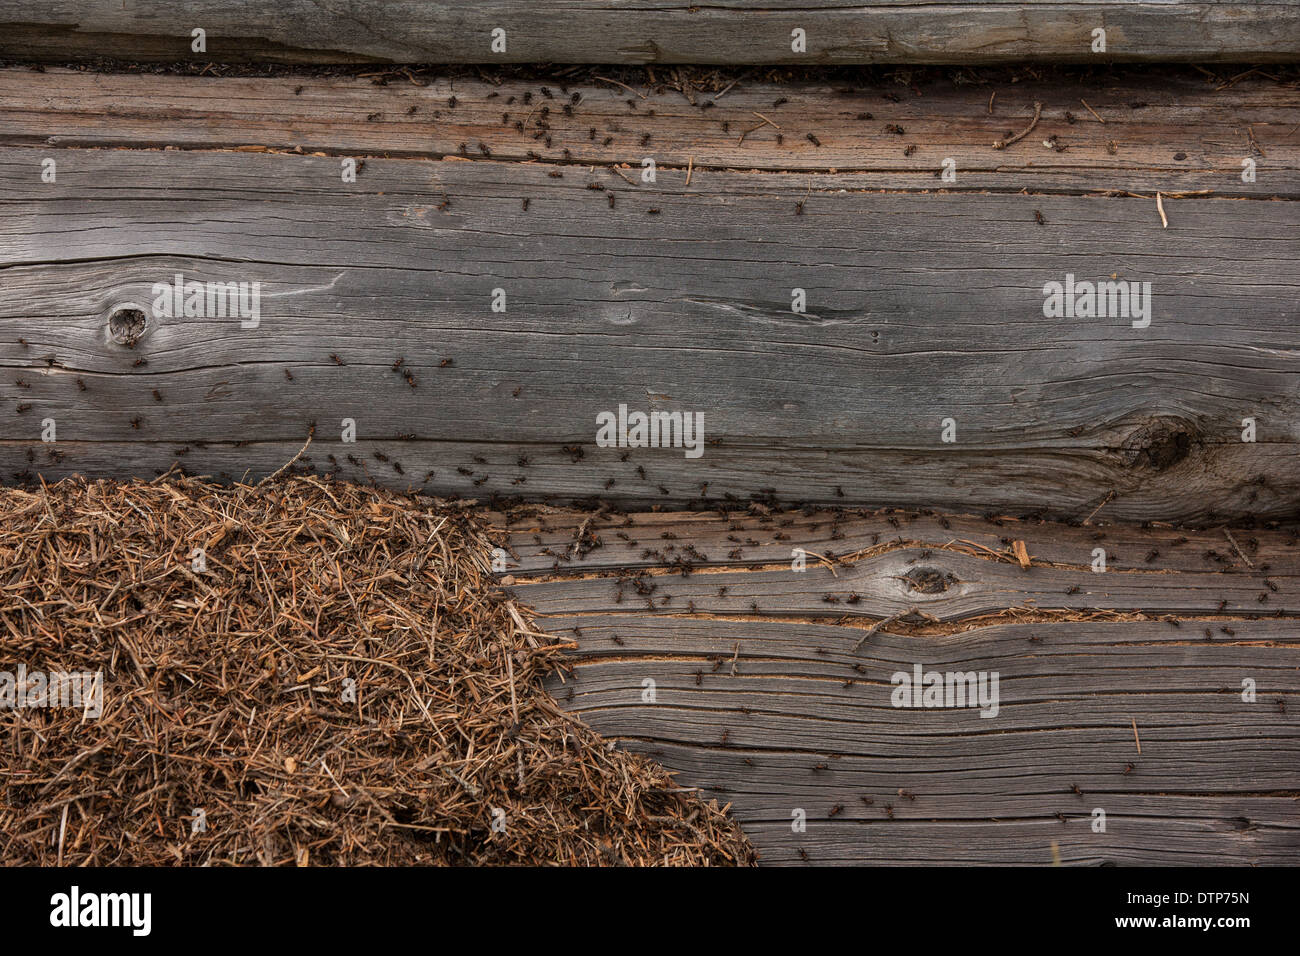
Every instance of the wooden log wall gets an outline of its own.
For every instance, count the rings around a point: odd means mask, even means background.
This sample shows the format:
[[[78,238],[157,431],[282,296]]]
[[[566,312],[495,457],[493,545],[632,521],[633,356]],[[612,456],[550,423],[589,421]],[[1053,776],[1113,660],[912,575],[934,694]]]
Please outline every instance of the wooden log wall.
[[[809,0],[794,8],[755,0],[721,6],[659,3],[646,0],[364,0],[329,6],[308,0],[189,2],[162,0],[55,2],[0,0],[0,55],[55,58],[115,56],[120,58],[210,61],[516,63],[743,64],[986,63],[1028,59],[1079,62],[1175,60],[1226,61],[1294,61],[1299,54],[1300,8],[1290,0],[1164,0],[1155,4],[1123,0],[949,0],[878,0],[868,3]],[[196,48],[195,28],[204,31],[201,48]]]
[[[1034,512],[1078,520],[1102,508],[1105,518],[1197,522],[1295,515],[1300,494],[1297,454],[1300,107],[1293,82],[1258,70],[1055,78],[1042,70],[890,74],[776,84],[707,70],[639,76],[574,69],[555,79],[374,70],[370,76],[201,77],[120,75],[0,69],[0,473],[9,481],[82,473],[151,475],[176,465],[226,480],[272,474],[314,438],[295,465],[445,495],[607,499],[625,506],[677,507],[730,498]],[[698,459],[677,448],[597,448],[597,415],[632,410],[702,412],[705,444]],[[1150,326],[1126,318],[1045,316],[1044,286],[1069,277],[1151,283]],[[155,283],[260,282],[259,320],[154,315]]]
[[[593,727],[731,805],[768,864],[1291,864],[1300,852],[1300,680],[1294,624],[1300,609],[1300,424],[1300,102],[1294,68],[1259,65],[1300,59],[1297,3],[956,2],[665,7],[637,2],[250,4],[0,3],[0,55],[52,62],[111,56],[119,72],[0,66],[0,477],[9,482],[185,470],[226,480],[310,471],[489,503],[507,562],[501,585],[573,649],[551,690]],[[698,457],[681,447],[601,447],[596,423],[619,409],[701,415]],[[980,706],[910,706],[894,685],[917,670],[985,679]],[[164,309],[173,277],[258,290],[254,315]],[[1091,309],[1051,304],[1051,285],[1133,283],[1145,307]],[[1021,58],[1089,63],[1095,70],[972,67]],[[1190,58],[1202,66],[1128,72],[1111,63]],[[359,69],[266,70],[264,62],[373,64]],[[891,71],[792,71],[785,67],[909,63]],[[570,499],[604,502],[595,511],[552,508]],[[391,65],[477,63],[462,71]]]
[[[1300,604],[1300,544],[1294,531],[1181,532],[1164,527],[1080,526],[917,513],[773,512],[759,508],[725,513],[602,515],[540,511],[498,519],[512,595],[543,613],[540,626],[572,644],[573,669],[551,681],[553,694],[599,732],[678,771],[678,781],[729,804],[767,864],[1292,865],[1300,855],[1300,673],[1295,620]],[[897,674],[910,675],[921,672],[997,677],[997,706],[899,706]],[[793,570],[796,549],[805,553],[805,571]]]

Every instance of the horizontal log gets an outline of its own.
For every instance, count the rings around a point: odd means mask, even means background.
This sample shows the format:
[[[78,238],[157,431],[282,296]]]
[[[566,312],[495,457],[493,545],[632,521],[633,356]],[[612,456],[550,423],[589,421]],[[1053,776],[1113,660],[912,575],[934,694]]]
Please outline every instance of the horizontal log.
[[[1102,503],[1114,519],[1206,521],[1221,517],[1293,515],[1300,498],[1294,425],[1298,389],[1295,258],[1300,214],[1292,201],[1166,200],[1167,230],[1149,198],[849,192],[795,173],[662,173],[654,185],[628,181],[610,168],[484,161],[366,160],[356,183],[341,182],[339,157],[207,151],[61,150],[56,183],[41,182],[42,150],[0,148],[0,268],[9,294],[0,305],[1,472],[55,476],[78,466],[146,475],[174,464],[185,447],[203,473],[261,476],[285,464],[316,425],[316,465],[443,494],[603,495],[628,506],[774,494],[786,500],[1034,511],[1080,519]],[[259,327],[248,330],[236,318],[150,318],[133,332],[128,306],[154,307],[154,285],[181,273],[190,281],[262,283]],[[1043,286],[1071,275],[1151,282],[1152,325],[1134,329],[1130,318],[1045,318]],[[701,411],[708,443],[699,459],[678,448],[596,448],[596,416],[624,404],[636,411]],[[355,420],[359,445],[341,444],[343,419]],[[57,422],[57,446],[39,441],[46,418]],[[1243,417],[1257,419],[1257,442],[1242,442]],[[791,311],[791,289],[806,290],[807,312]],[[508,311],[492,312],[493,289],[507,291]],[[958,428],[953,444],[941,439],[945,418]]]
[[[727,7],[655,5],[643,0],[538,0],[525,4],[502,0],[454,3],[447,0],[370,0],[338,11],[307,0],[285,0],[270,6],[245,0],[177,5],[159,0],[79,3],[0,0],[0,55],[50,58],[89,57],[209,61],[502,63],[541,62],[764,64],[981,63],[1029,59],[1070,61],[1153,60],[1283,61],[1296,59],[1300,13],[1292,3],[1176,0],[1141,5],[1127,0],[1049,0],[1035,3],[884,0],[861,4],[814,0],[795,9],[754,2]],[[205,46],[196,52],[193,29],[205,29]],[[796,47],[791,31],[804,30],[806,43]],[[1104,49],[1097,48],[1097,29],[1105,30]]]
[[[795,548],[804,551],[815,567],[820,557],[833,556],[835,565],[905,548],[956,551],[1019,565],[1014,542],[1023,542],[1030,565],[1091,569],[1096,548],[1104,549],[1107,570],[1226,572],[1262,574],[1294,566],[1300,541],[1295,530],[1262,530],[1193,537],[1168,527],[1110,525],[1103,508],[1097,521],[1106,526],[1073,526],[994,515],[975,516],[943,515],[890,509],[875,513],[846,510],[762,514],[724,506],[715,512],[653,512],[594,515],[554,509],[521,509],[494,516],[503,542],[511,551],[508,572],[517,578],[622,573],[665,567],[688,570],[789,565]]]
[[[1258,72],[1235,80],[1182,69],[1034,79],[1029,73],[979,78],[920,71],[908,86],[888,77],[852,77],[835,86],[822,81],[767,83],[716,73],[700,90],[672,88],[627,76],[635,85],[620,86],[596,69],[563,79],[503,77],[494,81],[396,72],[377,85],[374,77],[189,77],[0,69],[0,145],[323,151],[332,155],[437,158],[452,156],[607,166],[653,158],[662,170],[742,169],[816,173],[817,197],[832,189],[1091,192],[1212,192],[1217,196],[1287,196],[1300,195],[1300,101]],[[1037,102],[1043,106],[1032,137],[1009,149],[993,147],[1028,126]],[[950,183],[938,177],[945,159],[953,158],[956,176]],[[1242,182],[1243,160],[1255,162],[1253,181]]]
[[[1065,863],[1279,863],[1295,861],[1300,842],[1295,823],[1295,641],[1291,622],[1234,621],[1234,636],[1204,641],[1166,623],[1057,622],[991,627],[940,637],[877,633],[860,653],[851,651],[854,628],[765,621],[667,620],[626,612],[603,618],[544,617],[542,626],[576,643],[574,673],[552,681],[551,692],[598,731],[677,770],[681,782],[729,802],[768,863],[1049,863],[1048,840],[1055,841]],[[998,672],[999,710],[987,720],[972,709],[892,707],[890,674],[919,664],[933,672]],[[1241,701],[1242,677],[1255,679],[1261,694],[1253,705]],[[807,814],[807,832],[795,833],[789,824],[796,808]],[[1104,833],[1088,829],[1097,807],[1107,813]],[[1019,840],[1028,825],[1045,839]],[[643,698],[648,679],[654,683],[655,700]],[[963,831],[983,834],[971,844]]]
[[[802,844],[778,841],[790,827],[790,822],[746,822],[745,831],[755,844],[772,847],[762,861],[771,864],[835,866],[863,865],[865,856],[874,864],[918,866],[989,865],[1051,865],[1058,862],[1080,865],[1131,866],[1196,866],[1295,865],[1297,843],[1294,830],[1283,824],[1259,824],[1249,817],[1206,819],[1136,817],[1109,822],[1106,833],[1092,833],[1090,815],[1062,813],[1067,818],[995,824],[956,822],[924,827],[874,825],[866,828],[846,823],[817,827]],[[844,831],[858,829],[851,837]]]
[[[1086,567],[1025,569],[958,552],[907,548],[869,557],[833,573],[831,568],[759,570],[653,578],[639,586],[623,577],[519,584],[520,597],[541,611],[555,613],[617,612],[621,604],[641,605],[654,612],[679,613],[690,607],[702,613],[731,614],[749,613],[801,617],[886,617],[918,610],[943,622],[998,611],[1008,606],[1055,609],[1164,612],[1190,614],[1218,611],[1237,614],[1270,611],[1300,614],[1300,574],[1271,570],[1266,586],[1259,577],[1183,572],[1174,579],[1159,573],[1123,572],[1100,576]],[[1091,556],[1084,551],[1081,564]]]
[[[1297,651],[1294,601],[1272,604],[1298,580],[1300,553],[1290,531],[1192,531],[1120,525],[1070,527],[1052,523],[914,513],[784,512],[597,514],[523,507],[494,516],[497,539],[514,555],[507,592],[540,614],[538,627],[569,643],[570,667],[549,682],[555,698],[604,735],[677,771],[679,781],[731,805],[767,864],[1205,864],[1287,864],[1297,859]],[[981,707],[947,699],[927,707],[899,706],[898,674],[911,675],[929,673],[997,677],[997,691]],[[1270,602],[1247,608],[1201,600],[1237,589],[1268,591]],[[786,558],[784,572],[725,547],[735,539],[764,559]],[[1086,564],[1096,544],[1116,557],[1103,574]],[[788,554],[798,546],[810,549],[807,571],[790,572]],[[738,593],[761,604],[743,611],[724,604]],[[563,556],[559,573],[532,560]],[[834,573],[813,555],[834,556]]]

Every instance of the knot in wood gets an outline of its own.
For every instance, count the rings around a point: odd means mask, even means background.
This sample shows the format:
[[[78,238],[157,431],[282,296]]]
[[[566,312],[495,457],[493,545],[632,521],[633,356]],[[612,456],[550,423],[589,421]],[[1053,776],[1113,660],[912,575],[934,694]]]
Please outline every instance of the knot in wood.
[[[1125,442],[1121,450],[1125,464],[1130,467],[1148,468],[1160,471],[1173,467],[1187,458],[1196,439],[1195,430],[1189,423],[1173,418],[1158,418],[1138,428]]]
[[[147,318],[143,310],[134,306],[124,306],[115,310],[110,314],[108,323],[110,336],[115,343],[128,347],[133,347],[144,334],[147,324]]]
[[[910,589],[923,594],[936,594],[944,592],[958,580],[951,574],[932,567],[915,567],[902,576]]]

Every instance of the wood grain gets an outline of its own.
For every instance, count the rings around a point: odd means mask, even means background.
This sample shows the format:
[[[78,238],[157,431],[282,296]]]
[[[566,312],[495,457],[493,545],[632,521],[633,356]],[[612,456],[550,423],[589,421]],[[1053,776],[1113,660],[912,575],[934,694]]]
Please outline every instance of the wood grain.
[[[1024,540],[1033,567],[1091,568],[1094,549],[1104,548],[1108,571],[1269,571],[1294,564],[1300,540],[1296,530],[1259,529],[1192,536],[1166,526],[1137,527],[1109,522],[1104,508],[1093,524],[1076,526],[993,515],[949,515],[891,509],[876,512],[842,509],[762,514],[745,507],[724,505],[711,512],[648,512],[594,515],[562,509],[520,509],[493,517],[514,548],[508,572],[520,579],[635,572],[667,565],[695,569],[788,566],[797,547],[814,567],[822,563],[817,556],[833,556],[835,565],[902,549],[953,551],[1015,564],[1012,545]]]
[[[827,568],[698,574],[650,579],[648,593],[624,578],[520,584],[519,595],[540,610],[557,613],[614,613],[623,604],[641,605],[654,612],[679,613],[689,606],[702,613],[729,614],[757,613],[805,618],[886,617],[916,609],[944,622],[1007,608],[1007,594],[1016,594],[1016,606],[1055,609],[1164,612],[1184,614],[1208,613],[1215,610],[1236,614],[1267,610],[1295,613],[1300,609],[1300,581],[1283,572],[1272,572],[1269,579],[1277,590],[1263,586],[1259,579],[1225,577],[1222,573],[1180,573],[1175,581],[1160,573],[1124,572],[1098,576],[1089,569],[1039,568],[1027,574],[1018,567],[956,552],[908,548],[866,558],[834,574]]]
[[[184,4],[139,0],[127,6],[105,0],[88,3],[0,0],[0,55],[54,58],[112,56],[139,59],[220,61],[341,62],[382,61],[460,63],[514,62],[677,63],[744,64],[982,63],[1029,59],[1096,62],[1191,59],[1226,62],[1295,60],[1300,13],[1292,3],[1180,0],[1143,4],[1122,0],[1049,0],[1035,3],[886,0],[857,4],[812,0],[795,8],[754,1],[722,7],[655,4],[644,0],[561,0],[451,2],[447,0],[367,0],[342,9],[304,0],[282,0],[272,6],[247,0]],[[207,30],[206,51],[191,52],[191,29]],[[806,53],[792,52],[791,30],[807,31]],[[1092,53],[1093,29],[1107,30],[1106,52]],[[506,30],[506,50],[492,51],[491,30]]]
[[[815,173],[818,198],[835,188],[900,190],[1096,192],[1211,191],[1217,196],[1300,196],[1300,96],[1257,73],[1229,82],[1191,71],[1125,72],[1036,80],[1030,71],[973,79],[965,72],[920,75],[909,84],[871,75],[826,82],[767,83],[738,77],[710,77],[707,89],[680,91],[642,79],[627,89],[583,74],[576,79],[407,75],[375,77],[191,77],[0,69],[0,145],[208,149],[254,148],[429,159],[456,156],[551,163],[638,167],[647,156],[676,176],[689,165],[697,174],[732,169]],[[1007,150],[992,145],[1029,125],[1036,102],[1044,105],[1034,136]],[[944,182],[938,176],[947,157],[957,165],[956,181]],[[1242,182],[1242,162],[1249,157],[1257,164],[1254,182]]]
[[[315,462],[334,456],[341,473],[448,495],[606,496],[629,506],[775,494],[786,500],[1032,511],[1080,519],[1103,502],[1114,519],[1190,520],[1294,514],[1300,495],[1294,422],[1300,383],[1295,316],[1299,212],[1292,201],[1168,199],[1169,230],[1148,198],[850,192],[794,174],[729,172],[663,173],[654,185],[631,185],[608,168],[484,161],[368,160],[355,184],[342,184],[338,157],[208,151],[62,150],[56,184],[40,182],[41,149],[0,148],[0,269],[8,294],[0,304],[1,472],[57,475],[78,467],[147,474],[170,466],[188,446],[196,470],[233,475],[270,473],[290,458],[316,423]],[[264,318],[256,331],[229,319],[153,320],[132,348],[113,342],[106,328],[115,309],[152,301],[152,285],[180,272],[193,280],[262,282]],[[1126,319],[1044,319],[1042,285],[1067,274],[1152,281],[1156,305],[1151,328],[1134,330]],[[698,460],[677,449],[596,449],[595,415],[623,404],[642,409],[703,411],[709,445]],[[343,418],[357,420],[360,446],[339,444]],[[38,443],[42,420],[57,420],[59,446]],[[1258,418],[1258,442],[1240,441],[1244,416]],[[793,287],[808,290],[807,313],[789,311]],[[508,312],[490,311],[493,288],[509,290]],[[942,420],[958,422],[958,442],[940,442]]]
[[[572,672],[554,677],[551,692],[601,733],[678,771],[679,780],[731,805],[768,864],[1049,865],[1057,854],[1065,865],[1293,864],[1299,855],[1296,707],[1299,688],[1294,604],[1192,609],[1207,588],[1226,594],[1296,580],[1300,556],[1290,532],[1231,532],[1226,559],[1223,532],[1193,532],[1176,545],[1167,528],[1081,527],[940,515],[752,514],[599,516],[538,511],[499,516],[501,539],[523,562],[512,586],[511,595],[542,612],[541,627],[571,644]],[[847,548],[878,532],[876,552],[847,558],[835,577],[813,565],[765,590],[774,576],[723,554],[681,578],[670,554],[659,555],[653,571],[610,568],[627,582],[636,576],[674,594],[745,590],[760,594],[761,612],[716,617],[690,612],[676,600],[652,614],[634,599],[593,608],[581,597],[616,587],[594,567],[617,564],[619,530],[663,548],[711,550],[721,529],[743,538],[786,534],[782,547],[823,547],[830,527]],[[892,676],[917,664],[927,671],[999,674],[999,711],[986,719],[976,709],[894,707]],[[882,560],[899,562],[897,569],[958,569],[988,600],[978,605],[951,598],[954,583],[921,608],[945,625],[909,617],[867,633],[864,619],[893,613],[900,575],[879,574]],[[1127,551],[1155,545],[1145,571],[1073,571],[1060,562],[1095,538]],[[1043,594],[1073,579],[1090,593],[1083,612],[1028,618]],[[566,541],[584,541],[562,573],[526,570],[530,555]],[[1098,610],[1119,593],[1139,594],[1144,614],[1108,617]],[[1013,562],[1007,540],[1025,540],[1036,562],[1026,571]],[[887,538],[889,530],[929,547],[924,563]],[[826,606],[822,596],[847,591],[851,581],[860,601]],[[984,559],[946,549],[955,540],[990,551]],[[795,810],[806,813],[806,832],[790,828]],[[1245,678],[1255,681],[1255,702],[1241,698]],[[1097,808],[1106,813],[1105,831],[1092,828]],[[1062,591],[1052,602],[1062,608],[1075,598]],[[1211,553],[1217,572],[1198,568]]]

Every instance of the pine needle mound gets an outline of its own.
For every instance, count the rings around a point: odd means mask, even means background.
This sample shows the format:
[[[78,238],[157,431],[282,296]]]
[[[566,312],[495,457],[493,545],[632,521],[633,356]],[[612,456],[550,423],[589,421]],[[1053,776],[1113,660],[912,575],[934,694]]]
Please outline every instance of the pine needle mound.
[[[413,864],[732,865],[753,863],[753,849],[723,809],[675,786],[662,767],[617,749],[557,707],[541,682],[560,662],[563,648],[495,589],[490,567],[492,544],[472,511],[367,487],[308,477],[230,488],[170,475],[150,483],[68,480],[37,490],[0,489],[0,671],[104,672],[103,710],[95,719],[72,707],[18,706],[0,710],[0,865],[409,865]]]

